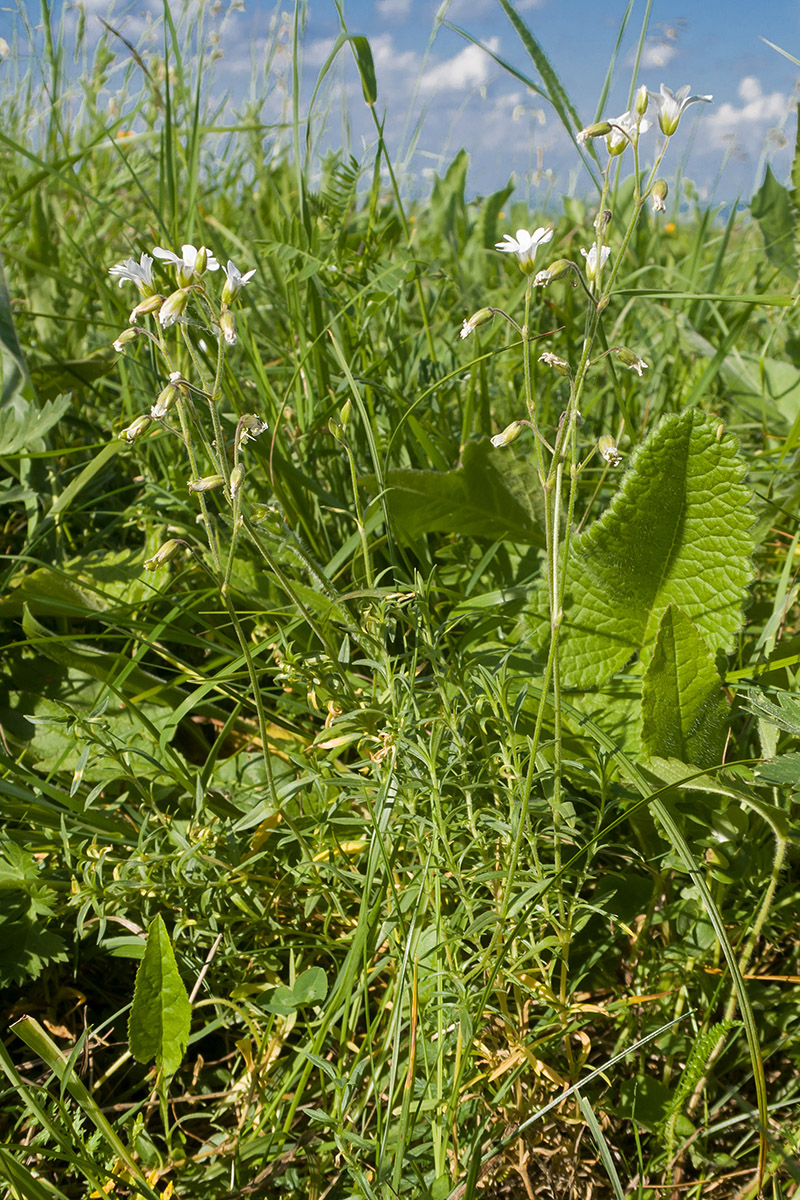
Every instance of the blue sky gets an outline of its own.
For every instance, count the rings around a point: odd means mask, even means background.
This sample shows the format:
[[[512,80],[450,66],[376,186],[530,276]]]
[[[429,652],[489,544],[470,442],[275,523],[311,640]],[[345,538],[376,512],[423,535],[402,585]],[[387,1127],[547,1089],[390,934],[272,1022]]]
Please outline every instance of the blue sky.
[[[462,146],[470,153],[469,191],[486,193],[498,189],[513,175],[519,195],[541,205],[551,193],[585,193],[588,184],[578,157],[551,107],[494,63],[490,56],[447,26],[452,22],[534,79],[539,78],[513,28],[495,0],[342,0],[348,30],[369,38],[377,71],[379,114],[386,114],[386,134],[394,160],[408,190],[425,190],[432,172],[441,172]],[[642,62],[636,81],[656,91],[662,82],[675,89],[690,82],[693,92],[713,94],[714,104],[689,108],[664,165],[668,174],[680,164],[705,199],[728,201],[740,194],[746,201],[763,177],[766,156],[781,179],[787,177],[795,135],[799,69],[763,41],[767,39],[800,59],[800,0],[699,0],[679,8],[674,0],[653,0]],[[548,56],[585,124],[592,120],[626,6],[625,0],[518,0],[517,9]],[[201,9],[219,29],[218,89],[229,89],[237,100],[253,87],[251,73],[277,47],[268,72],[254,86],[266,118],[278,121],[288,115],[291,16],[268,0],[186,0],[191,14]],[[320,96],[314,130],[319,148],[348,146],[358,158],[370,162],[375,135],[349,52],[342,50]],[[333,0],[308,0],[302,75],[303,108],[341,27]],[[645,0],[636,0],[618,56],[605,116],[625,111],[632,74],[632,61],[646,7]],[[160,9],[159,0],[114,0],[113,20],[132,41],[145,40]],[[108,14],[109,0],[81,0],[89,17]],[[0,36],[10,36],[12,21],[9,8],[0,10]],[[38,11],[38,0],[29,0],[28,13]]]

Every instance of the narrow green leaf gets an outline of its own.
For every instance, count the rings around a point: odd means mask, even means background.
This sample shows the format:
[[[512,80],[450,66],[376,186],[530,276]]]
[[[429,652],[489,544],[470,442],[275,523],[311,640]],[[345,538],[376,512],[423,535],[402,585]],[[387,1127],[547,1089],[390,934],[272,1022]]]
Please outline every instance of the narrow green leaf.
[[[564,620],[560,644],[563,683],[570,688],[599,687],[638,650],[646,662],[667,605],[676,603],[698,628],[711,652],[728,651],[741,624],[745,589],[752,576],[751,554],[754,546],[749,488],[741,481],[746,466],[738,455],[735,438],[721,432],[720,423],[696,408],[666,417],[636,452],[618,493],[605,513],[582,535],[572,539],[565,583]],[[539,646],[549,637],[547,589],[542,582],[534,592],[527,622]]]
[[[157,915],[149,926],[145,952],[137,970],[134,996],[129,1018],[128,1032],[130,1053],[139,1062],[146,1063],[155,1058],[159,1069],[167,1076],[174,1074],[181,1062],[188,1042],[191,1019],[191,1004],[178,970],[169,936],[161,916]]]
[[[368,106],[373,106],[377,100],[377,85],[373,57],[368,39],[363,36],[350,36],[350,43],[359,72],[364,99]]]
[[[727,727],[728,707],[714,661],[698,631],[682,610],[671,604],[665,610],[660,623],[650,662],[643,678],[642,701],[642,748],[645,754],[677,759],[703,767],[714,766],[722,760]]]

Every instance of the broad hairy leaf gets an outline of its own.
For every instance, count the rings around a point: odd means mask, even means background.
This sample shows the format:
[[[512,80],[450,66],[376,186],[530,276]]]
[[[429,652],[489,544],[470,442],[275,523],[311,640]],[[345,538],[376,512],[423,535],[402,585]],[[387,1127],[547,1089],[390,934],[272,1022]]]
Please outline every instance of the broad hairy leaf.
[[[649,664],[643,679],[642,702],[642,749],[646,754],[676,759],[703,767],[711,767],[721,762],[726,736],[728,707],[714,661],[697,629],[682,610],[670,603],[662,616]]]
[[[174,1074],[184,1055],[190,1031],[191,1007],[187,993],[178,971],[170,939],[161,916],[157,915],[149,926],[145,952],[137,969],[134,996],[129,1018],[128,1030],[130,1054],[139,1062],[146,1063],[155,1058],[166,1076]]]
[[[667,416],[637,450],[617,495],[601,518],[571,542],[564,597],[564,618],[559,645],[563,685],[572,688],[599,687],[638,650],[646,663],[664,611],[671,603],[679,606],[697,627],[711,652],[727,651],[741,625],[745,589],[752,577],[751,554],[753,550],[751,491],[742,481],[745,467],[732,436],[722,433],[720,424],[698,409],[687,409],[681,414]],[[531,608],[524,621],[541,647],[550,634],[546,583],[542,581],[533,593]]]
[[[455,532],[463,536],[476,536],[539,545],[544,545],[544,527],[540,514],[540,489],[532,462],[511,452],[495,449],[487,437],[466,443],[459,466],[448,471],[400,469],[388,472],[386,478],[388,507],[399,537],[405,541],[412,541],[429,532]]]
[[[750,206],[752,215],[757,222],[764,238],[765,250],[768,260],[780,270],[794,277],[798,268],[794,243],[795,217],[789,192],[775,177],[769,165],[767,165],[763,185],[753,197]]]

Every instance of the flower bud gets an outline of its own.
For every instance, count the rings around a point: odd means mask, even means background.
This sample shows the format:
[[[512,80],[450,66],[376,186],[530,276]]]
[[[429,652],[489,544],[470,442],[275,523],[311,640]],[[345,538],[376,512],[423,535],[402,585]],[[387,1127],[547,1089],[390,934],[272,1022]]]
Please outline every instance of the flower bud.
[[[125,346],[136,339],[140,333],[137,329],[130,328],[121,332],[117,338],[112,344],[114,350],[118,353],[122,352]]]
[[[491,321],[494,314],[491,308],[486,307],[479,310],[467,319],[464,320],[459,335],[461,339],[465,339],[480,326]]]
[[[639,116],[643,116],[646,112],[648,107],[649,99],[647,87],[643,83],[637,91],[634,106],[635,113]]]
[[[654,182],[651,194],[652,208],[653,212],[666,212],[666,206],[665,201],[668,194],[668,184],[665,179],[659,178]]]
[[[526,422],[517,420],[508,425],[501,433],[496,435],[491,438],[491,443],[493,447],[498,448],[509,445],[517,439],[527,423]]]
[[[147,297],[134,307],[130,314],[130,322],[134,323],[138,316],[151,313],[160,308],[164,302],[164,297],[157,293]]]
[[[137,439],[145,433],[151,423],[151,417],[147,415],[140,415],[125,429],[120,432],[119,437],[131,443]]]
[[[339,412],[339,420],[343,428],[346,429],[350,421],[351,415],[351,401],[349,397]]]
[[[154,419],[163,419],[173,406],[178,397],[181,378],[180,372],[171,372],[169,378],[169,382],[161,391],[151,409],[150,417]]]
[[[234,315],[230,310],[226,309],[220,315],[219,325],[224,337],[225,341],[228,345],[234,345],[237,340],[236,323]]]
[[[224,479],[222,475],[216,474],[196,480],[187,482],[187,487],[190,492],[204,492],[216,489],[222,487],[224,483]]]
[[[332,418],[328,420],[328,427],[329,431],[336,440],[343,443],[345,436],[345,431],[341,424],[340,424]]]
[[[612,347],[611,349],[623,366],[630,370],[635,371],[641,379],[644,370],[648,368],[648,364],[642,360],[629,349],[625,347]]]
[[[241,490],[244,481],[245,471],[242,464],[238,464],[232,469],[230,480],[230,490],[231,498],[235,499]]]
[[[159,321],[163,329],[167,328],[179,320],[183,315],[188,305],[189,291],[185,288],[180,288],[171,294],[162,304],[159,311]]]
[[[205,246],[201,246],[198,251],[195,259],[194,268],[194,274],[201,276],[205,274],[208,266],[209,252]]]
[[[587,139],[606,136],[613,130],[608,121],[602,121],[583,129],[576,135],[576,140],[579,145],[584,145]]]
[[[175,556],[185,543],[174,539],[170,539],[162,545],[150,559],[146,560],[143,565],[146,570],[151,571],[166,564]]]
[[[550,352],[545,352],[540,356],[539,361],[551,367],[560,374],[566,376],[570,374],[569,367],[566,361]]]
[[[619,465],[621,458],[614,438],[610,435],[602,435],[598,441],[598,450],[601,456],[609,465],[614,466]]]
[[[547,286],[552,282],[563,278],[576,269],[575,264],[569,260],[560,259],[551,264],[549,267],[537,273],[533,281],[535,286]]]

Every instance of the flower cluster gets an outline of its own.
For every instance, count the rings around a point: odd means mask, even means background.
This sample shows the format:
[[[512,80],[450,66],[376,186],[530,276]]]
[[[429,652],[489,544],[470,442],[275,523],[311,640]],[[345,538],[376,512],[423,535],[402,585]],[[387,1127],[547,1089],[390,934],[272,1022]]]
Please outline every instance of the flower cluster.
[[[109,274],[118,280],[120,288],[125,281],[134,282],[142,298],[130,313],[131,326],[139,317],[156,312],[160,326],[165,329],[178,322],[185,322],[192,289],[205,293],[204,275],[220,270],[220,264],[205,246],[197,247],[191,244],[182,244],[180,254],[159,246],[155,247],[152,255],[142,252],[138,264],[132,257],[109,268]],[[232,345],[236,340],[235,318],[229,307],[255,274],[255,268],[244,273],[229,259],[224,269],[225,281],[222,289],[220,314],[218,324],[221,333],[227,343]],[[177,288],[165,297],[157,291],[153,278],[153,257],[175,268]],[[115,350],[121,351],[125,344],[137,336],[138,330],[125,330],[113,343]]]
[[[644,117],[652,100],[658,110],[657,119],[662,132],[668,139],[676,132],[681,118],[687,107],[696,102],[711,103],[712,95],[689,95],[691,86],[685,85],[675,93],[662,83],[658,94],[651,92],[643,85],[638,89],[633,108],[617,117],[608,118],[584,128],[576,136],[577,143],[582,146],[590,139],[605,137],[609,154],[614,156],[622,153],[628,145],[636,145],[640,136],[646,132],[653,124]]]

